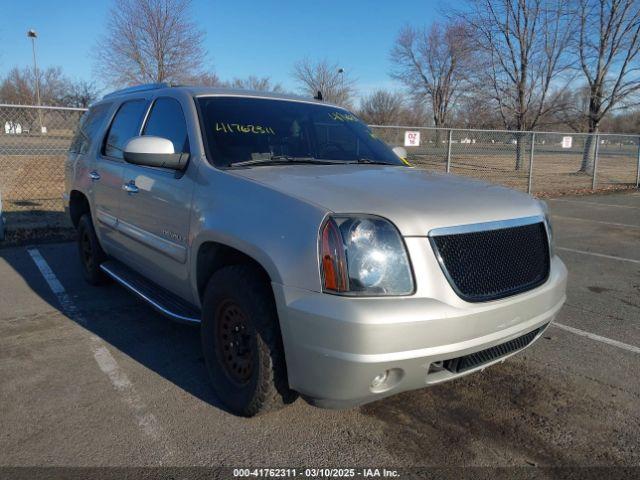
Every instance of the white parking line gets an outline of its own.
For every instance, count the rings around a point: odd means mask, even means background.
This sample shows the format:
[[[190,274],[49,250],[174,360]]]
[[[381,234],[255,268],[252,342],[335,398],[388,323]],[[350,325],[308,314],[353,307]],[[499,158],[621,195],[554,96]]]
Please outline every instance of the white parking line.
[[[567,220],[578,221],[596,223],[600,224],[620,227],[629,228],[636,228],[640,229],[640,225],[627,224],[614,222],[610,222],[595,220],[576,217],[556,215],[552,215],[552,218],[565,219]]]
[[[162,433],[161,427],[156,417],[148,411],[147,407],[126,374],[120,367],[115,359],[102,340],[95,335],[90,334],[91,349],[95,360],[101,371],[107,375],[113,386],[121,395],[123,400],[132,410],[138,425],[145,434],[154,440],[160,440]],[[40,271],[51,290],[55,294],[63,312],[67,317],[86,327],[87,321],[77,308],[69,295],[37,248],[28,248],[27,251]],[[173,454],[167,449],[165,458]],[[167,443],[162,441],[166,449]]]
[[[598,253],[580,250],[563,247],[556,246],[555,249],[558,250],[587,255],[603,258],[614,260],[623,261],[638,264],[640,264],[640,260],[626,258]]]
[[[640,347],[638,347],[621,342],[582,330],[569,326],[555,322],[552,322],[551,325],[566,331],[600,342],[635,353],[640,355]]]
[[[636,209],[640,209],[639,206],[622,205],[612,204],[605,204],[597,202],[585,201],[579,200],[561,199],[558,198],[554,199],[546,199],[546,201],[557,202],[575,203],[580,204],[591,205],[603,207],[612,207],[623,208]]]

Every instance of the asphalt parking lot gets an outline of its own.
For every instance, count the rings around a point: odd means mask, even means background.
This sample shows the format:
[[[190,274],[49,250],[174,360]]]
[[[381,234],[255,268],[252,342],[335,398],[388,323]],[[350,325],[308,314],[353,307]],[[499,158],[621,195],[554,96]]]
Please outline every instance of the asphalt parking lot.
[[[277,413],[253,419],[237,418],[221,409],[210,387],[201,354],[198,329],[169,322],[114,284],[99,288],[87,286],[81,278],[74,243],[0,249],[0,466],[91,466],[208,465],[285,467],[494,465],[623,466],[640,465],[640,193],[636,192],[549,200],[558,250],[570,273],[567,304],[543,338],[526,351],[485,371],[451,383],[407,393],[347,411],[329,411],[311,407],[301,400]]]

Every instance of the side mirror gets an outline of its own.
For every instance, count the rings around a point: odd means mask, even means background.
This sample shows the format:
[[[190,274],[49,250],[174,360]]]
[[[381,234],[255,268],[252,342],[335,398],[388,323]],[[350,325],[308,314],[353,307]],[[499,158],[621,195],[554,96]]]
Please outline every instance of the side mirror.
[[[405,159],[406,159],[408,154],[405,148],[398,146],[396,148],[395,146],[392,150],[398,157],[404,160]]]
[[[186,166],[189,154],[185,153],[175,153],[174,146],[170,140],[164,138],[152,136],[138,136],[129,140],[124,149],[124,159],[129,163],[146,166],[167,168],[177,170],[183,170]]]

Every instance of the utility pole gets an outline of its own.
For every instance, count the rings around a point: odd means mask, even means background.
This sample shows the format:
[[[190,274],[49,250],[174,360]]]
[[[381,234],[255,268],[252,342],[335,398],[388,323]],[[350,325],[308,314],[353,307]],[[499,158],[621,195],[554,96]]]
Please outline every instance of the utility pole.
[[[35,84],[37,108],[39,120],[40,134],[43,133],[42,112],[40,108],[41,107],[40,94],[39,78],[39,74],[37,66],[36,51],[35,41],[37,37],[37,33],[34,29],[30,29],[27,33],[27,37],[32,39],[32,44],[33,60],[34,68]]]

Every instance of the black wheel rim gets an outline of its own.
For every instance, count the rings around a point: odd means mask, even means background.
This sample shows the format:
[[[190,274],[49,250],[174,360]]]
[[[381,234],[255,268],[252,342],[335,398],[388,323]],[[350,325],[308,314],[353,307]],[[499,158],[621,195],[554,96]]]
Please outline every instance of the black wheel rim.
[[[84,231],[81,237],[80,242],[80,246],[81,254],[84,266],[89,272],[93,267],[93,251],[90,238],[88,232]]]
[[[216,315],[216,330],[219,359],[228,377],[236,384],[243,385],[249,382],[253,373],[253,346],[251,330],[247,315],[238,304],[230,300],[226,300],[218,307]]]

